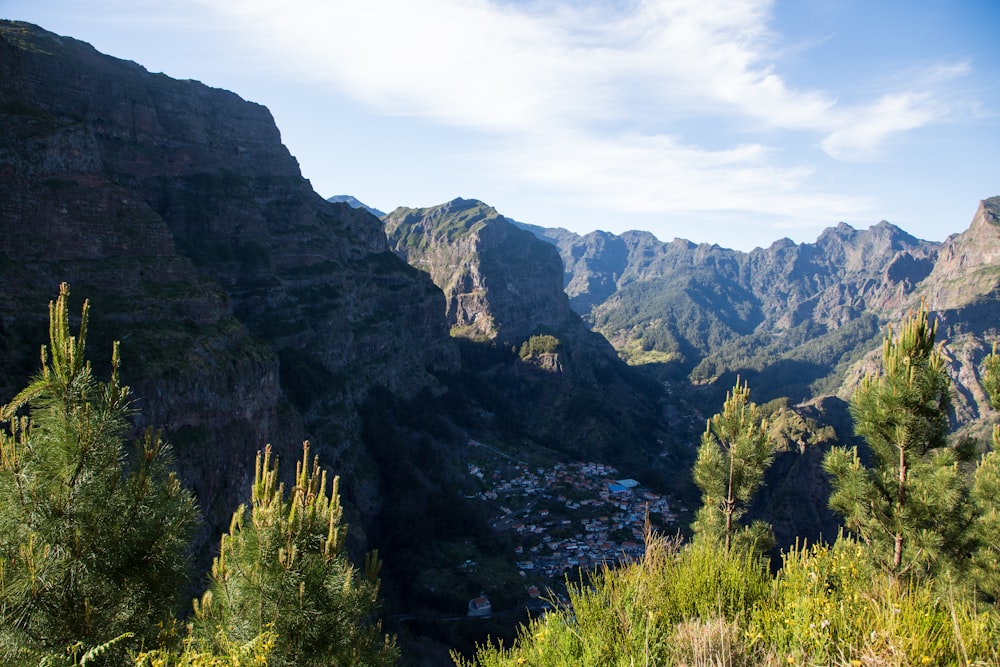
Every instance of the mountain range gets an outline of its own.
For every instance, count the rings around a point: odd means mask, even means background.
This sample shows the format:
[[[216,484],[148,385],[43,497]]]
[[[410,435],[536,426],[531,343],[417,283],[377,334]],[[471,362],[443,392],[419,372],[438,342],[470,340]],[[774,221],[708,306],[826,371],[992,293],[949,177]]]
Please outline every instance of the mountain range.
[[[400,208],[383,215],[345,194],[325,201],[303,177],[266,108],[195,81],[177,81],[24,22],[0,21],[0,375],[0,402],[9,400],[38,368],[38,348],[46,336],[46,304],[67,281],[77,306],[86,297],[93,307],[88,351],[98,370],[106,369],[113,339],[122,340],[123,376],[136,396],[136,428],[160,426],[174,447],[181,477],[196,491],[205,519],[201,545],[210,544],[248,492],[255,452],[269,442],[282,457],[294,457],[307,438],[323,464],[341,476],[354,553],[378,547],[386,559],[385,589],[391,609],[446,608],[463,594],[419,589],[416,573],[430,561],[443,559],[438,544],[467,543],[484,553],[504,548],[481,510],[462,496],[467,443],[484,441],[514,457],[612,462],[630,476],[688,503],[694,497],[689,468],[702,428],[738,377],[749,381],[754,401],[765,404],[783,448],[752,513],[773,522],[780,542],[835,532],[819,461],[827,446],[852,439],[846,401],[864,373],[872,368],[886,327],[923,300],[937,317],[956,393],[953,427],[965,434],[982,434],[992,418],[978,380],[980,362],[998,336],[1000,309],[1000,197],[984,199],[968,228],[939,244],[917,239],[886,221],[861,231],[840,223],[805,245],[784,239],[748,253],[676,239],[665,244],[646,232],[584,234],[517,223],[476,199],[459,199],[429,208]]]

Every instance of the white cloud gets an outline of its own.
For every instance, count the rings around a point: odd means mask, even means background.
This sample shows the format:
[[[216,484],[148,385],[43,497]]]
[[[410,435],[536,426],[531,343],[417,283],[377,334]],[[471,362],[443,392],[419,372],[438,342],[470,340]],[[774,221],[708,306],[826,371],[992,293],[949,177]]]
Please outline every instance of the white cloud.
[[[797,90],[786,83],[771,56],[778,39],[768,28],[771,0],[643,0],[624,4],[535,3],[501,4],[487,0],[299,0],[291,4],[282,0],[202,0],[252,34],[275,70],[341,89],[384,113],[425,116],[447,123],[501,132],[532,132],[543,126],[582,128],[610,121],[654,134],[672,132],[671,120],[706,115],[757,126],[818,132],[829,135],[824,144],[836,158],[858,153],[863,140],[872,145],[891,132],[912,129],[935,119],[927,92],[900,90],[872,104],[846,110],[825,90]],[[968,63],[930,67],[922,76],[911,77],[921,88],[968,71]]]
[[[565,104],[570,86],[580,84],[573,50],[561,43],[550,27],[537,18],[479,0],[337,0],[302,0],[293,4],[272,0],[248,0],[238,5],[222,0],[214,5],[260,39],[267,53],[279,58],[271,66],[286,70],[290,76],[305,76],[315,83],[333,84],[384,113],[427,116],[440,121],[485,129],[510,130],[544,121]]]
[[[685,143],[673,136],[632,135],[607,139],[574,132],[563,132],[536,136],[533,141],[518,145],[501,154],[507,177],[559,192],[579,207],[600,209],[612,215],[617,212],[678,216],[698,211],[723,211],[743,210],[770,217],[775,221],[815,223],[821,216],[828,223],[832,210],[844,215],[857,214],[868,207],[861,199],[814,192],[805,187],[812,171],[805,167],[780,167],[773,164],[772,149],[758,144],[747,144],[713,152]]]
[[[539,6],[501,5],[485,0],[337,0],[300,0],[294,4],[273,0],[247,0],[236,5],[228,0],[204,0],[256,35],[267,53],[279,57],[274,66],[295,72],[307,66],[309,78],[335,85],[385,112],[429,116],[447,122],[488,129],[532,129],[543,124],[580,124],[610,118],[646,124],[676,108],[696,107],[724,114],[743,113],[778,127],[812,127],[834,101],[827,94],[791,91],[764,58],[770,1],[682,0],[643,0],[616,12],[589,4],[573,11],[573,3]],[[637,89],[647,102],[636,108]]]
[[[792,136],[840,161],[875,157],[888,137],[935,122],[948,114],[948,106],[933,92],[937,84],[968,72],[968,63],[931,66],[907,76],[909,85],[876,93],[874,100],[846,105],[822,88],[798,89],[782,75],[778,58],[781,38],[770,31],[772,0],[639,0],[621,3],[564,1],[414,0],[199,0],[228,18],[236,32],[252,34],[260,60],[256,66],[343,92],[384,114],[408,115],[486,132],[499,148],[476,158],[498,174],[531,188],[545,184],[601,208],[617,206],[644,212],[739,210],[791,220],[799,216],[844,215],[865,210],[863,201],[816,191],[802,153],[779,149],[777,142]],[[698,124],[717,123],[740,143],[718,149],[724,139],[683,133]]]
[[[842,126],[831,132],[822,142],[823,151],[836,159],[847,160],[865,159],[876,156],[885,139],[893,134],[921,127],[945,115],[947,111],[945,105],[927,93],[907,93],[885,94],[868,107],[846,116]]]

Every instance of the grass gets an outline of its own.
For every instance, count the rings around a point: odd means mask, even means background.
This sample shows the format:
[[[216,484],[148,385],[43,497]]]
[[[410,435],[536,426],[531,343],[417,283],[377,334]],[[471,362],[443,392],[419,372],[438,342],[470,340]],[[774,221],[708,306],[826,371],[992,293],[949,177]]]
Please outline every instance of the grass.
[[[452,654],[458,667],[644,665],[726,667],[813,665],[907,667],[921,665],[961,665],[969,667],[1000,664],[1000,612],[978,604],[970,592],[942,581],[898,582],[873,568],[863,546],[844,538],[832,545],[801,546],[784,555],[781,569],[773,576],[758,559],[715,550],[704,544],[685,545],[652,534],[648,539],[646,556],[638,562],[600,573],[589,586],[571,591],[572,607],[531,620],[511,646],[481,646],[471,659]]]

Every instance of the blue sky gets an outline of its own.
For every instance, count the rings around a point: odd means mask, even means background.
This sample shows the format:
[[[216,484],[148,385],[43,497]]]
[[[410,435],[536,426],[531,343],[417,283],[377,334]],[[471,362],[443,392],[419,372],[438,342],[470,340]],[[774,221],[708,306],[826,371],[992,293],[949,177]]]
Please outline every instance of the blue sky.
[[[1000,2],[991,0],[277,0],[0,0],[0,17],[29,21],[176,78],[196,79],[269,107],[288,147],[320,195],[350,194],[386,212],[398,206],[430,206],[458,197],[481,199],[517,221],[577,231],[644,229],[667,241],[676,237],[746,250],[786,237],[811,243],[824,228],[844,221],[860,229],[886,219],[921,238],[937,241],[967,228],[980,199],[1000,194]]]

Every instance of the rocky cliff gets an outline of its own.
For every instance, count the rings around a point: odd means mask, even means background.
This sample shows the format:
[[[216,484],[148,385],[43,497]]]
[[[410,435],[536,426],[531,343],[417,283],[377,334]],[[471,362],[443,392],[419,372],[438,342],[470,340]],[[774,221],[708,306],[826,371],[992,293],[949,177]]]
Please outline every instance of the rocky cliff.
[[[469,342],[463,346],[466,356],[484,360],[484,349],[494,349],[490,363],[474,362],[467,365],[478,368],[478,381],[498,387],[517,407],[537,442],[579,457],[597,457],[647,468],[664,451],[664,427],[658,386],[623,364],[606,340],[590,331],[571,308],[563,286],[563,266],[557,251],[480,201],[457,199],[438,206],[420,209],[400,208],[382,218],[392,250],[417,268],[428,273],[446,295],[445,313],[454,335]]]
[[[493,340],[501,344],[520,344],[540,328],[561,328],[571,314],[562,283],[562,267],[558,253],[551,245],[538,242],[535,237],[511,224],[494,209],[479,201],[457,199],[442,205],[423,209],[398,208],[383,219],[389,242],[396,253],[410,264],[427,272],[444,293],[447,301],[446,316],[454,334],[467,338]]]
[[[245,489],[254,451],[270,441],[292,457],[303,438],[312,439],[324,462],[339,472],[357,471],[364,455],[358,409],[375,385],[404,398],[436,384],[432,374],[457,370],[458,359],[442,316],[444,298],[431,281],[390,253],[378,218],[343,204],[330,204],[314,193],[285,147],[268,110],[225,91],[152,73],[135,64],[102,55],[86,44],[23,23],[0,21],[0,226],[0,342],[4,359],[4,394],[9,396],[33,366],[44,332],[45,305],[62,281],[70,282],[75,296],[90,298],[95,315],[92,350],[122,337],[124,367],[142,407],[140,421],[164,426],[176,444],[182,468],[214,522],[224,521]],[[362,475],[349,475],[344,490],[372,512],[378,499]]]

